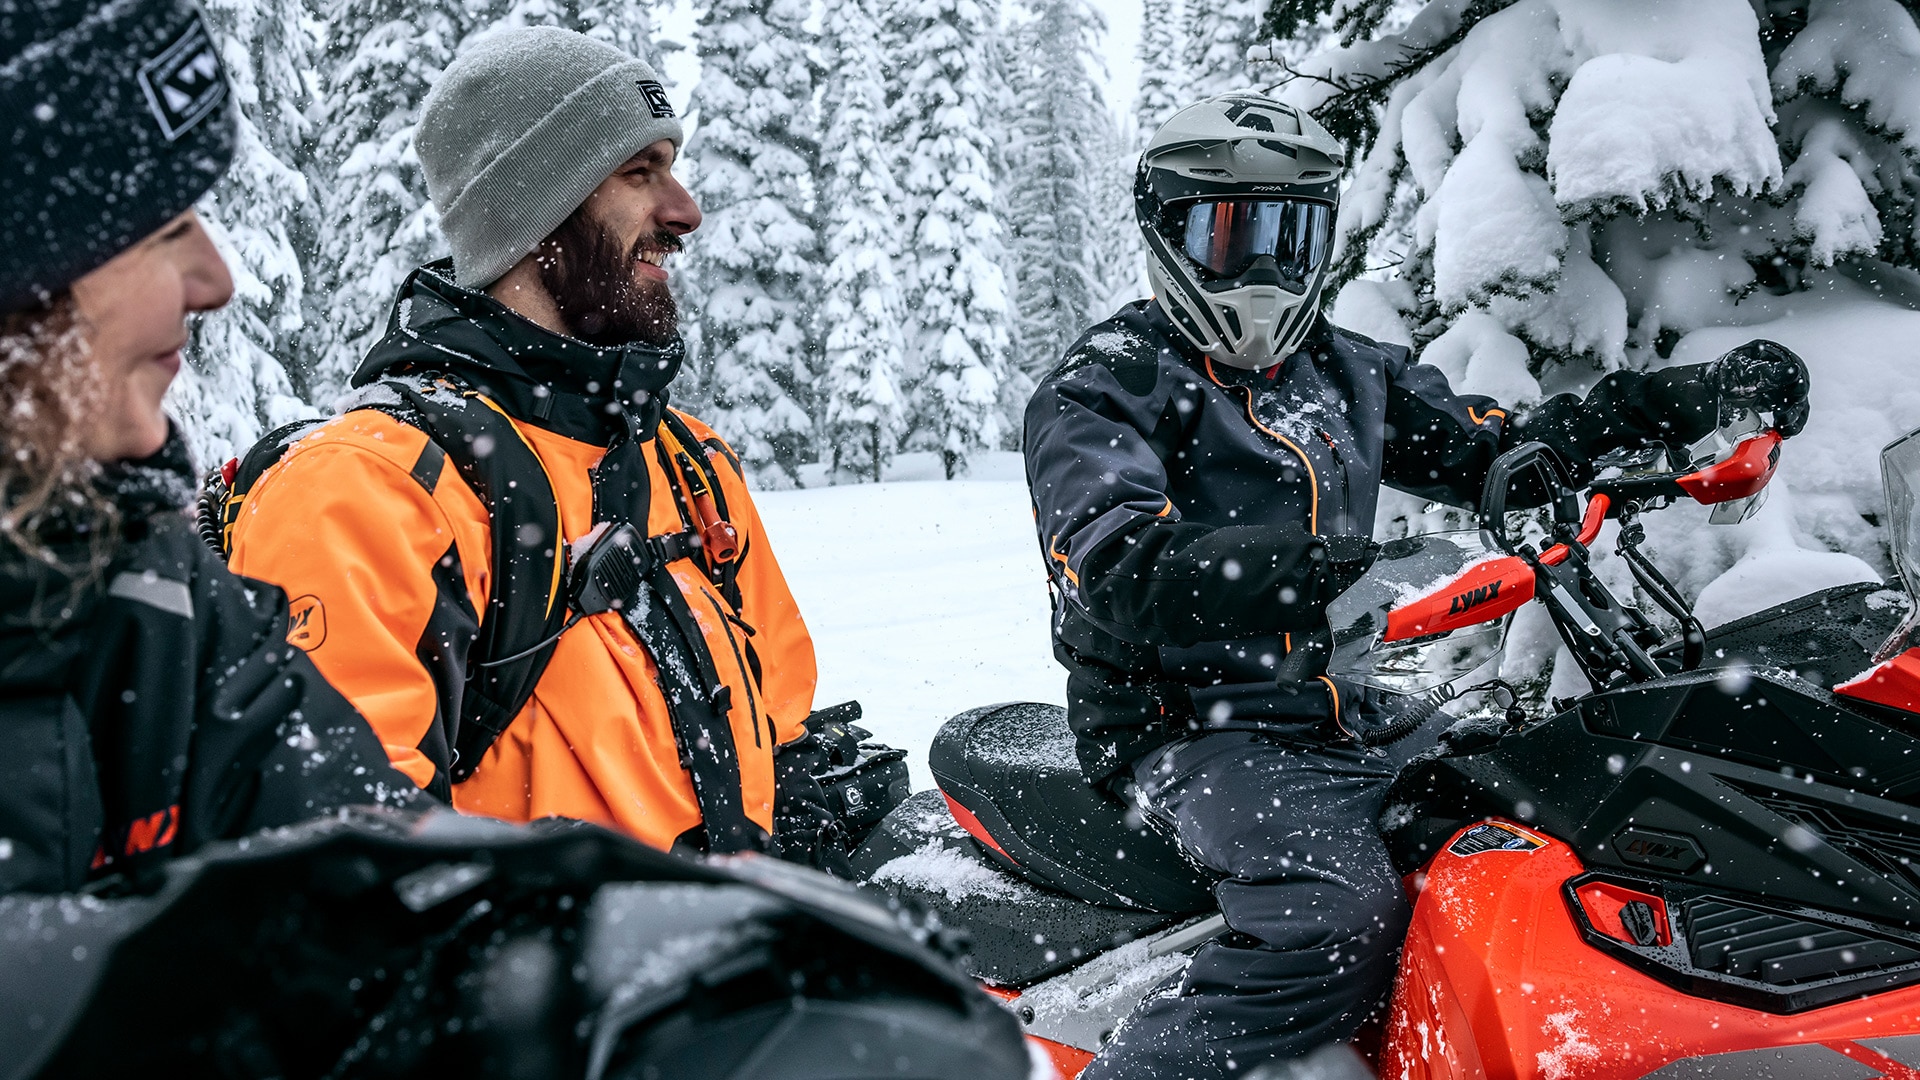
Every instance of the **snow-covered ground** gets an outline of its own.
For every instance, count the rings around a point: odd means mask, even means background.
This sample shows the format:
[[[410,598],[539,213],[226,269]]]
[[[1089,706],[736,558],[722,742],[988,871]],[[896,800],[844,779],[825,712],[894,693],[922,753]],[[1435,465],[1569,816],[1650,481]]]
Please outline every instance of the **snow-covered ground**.
[[[1014,700],[1064,703],[1064,673],[1050,656],[1047,594],[1017,453],[983,454],[966,479],[945,482],[930,454],[903,455],[885,482],[759,493],[755,502],[815,641],[821,678],[816,704],[861,700],[868,727],[883,741],[908,749],[915,790],[932,785],[925,764],[926,749],[941,721],[975,705]]]

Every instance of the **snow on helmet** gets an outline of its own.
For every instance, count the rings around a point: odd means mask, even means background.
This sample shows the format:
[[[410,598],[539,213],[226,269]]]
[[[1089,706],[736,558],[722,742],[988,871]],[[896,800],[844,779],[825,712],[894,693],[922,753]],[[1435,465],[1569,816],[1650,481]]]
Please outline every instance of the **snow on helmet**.
[[[1316,317],[1330,251],[1345,151],[1336,139],[1306,113],[1253,91],[1222,94],[1178,111],[1156,132],[1142,154],[1135,182],[1135,211],[1146,240],[1149,281],[1160,304],[1184,334],[1215,361],[1242,368],[1263,367],[1297,350]]]

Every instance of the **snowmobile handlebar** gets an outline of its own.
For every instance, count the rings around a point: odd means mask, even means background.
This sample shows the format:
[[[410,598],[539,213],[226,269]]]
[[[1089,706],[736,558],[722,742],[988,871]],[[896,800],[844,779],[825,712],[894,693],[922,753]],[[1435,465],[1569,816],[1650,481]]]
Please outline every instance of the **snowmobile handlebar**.
[[[1712,506],[1756,495],[1767,486],[1778,465],[1783,436],[1776,430],[1767,429],[1740,440],[1726,456],[1697,468],[1621,474],[1596,478],[1589,487],[1593,492],[1607,495],[1618,504],[1632,500],[1689,498],[1704,505]]]
[[[1488,470],[1479,511],[1479,524],[1505,553],[1520,554],[1519,544],[1506,530],[1507,501],[1520,486],[1532,481],[1543,489],[1558,533],[1566,533],[1577,521],[1579,529],[1571,535],[1581,546],[1592,546],[1606,517],[1617,517],[1631,505],[1642,501],[1687,498],[1709,507],[1753,497],[1765,489],[1777,468],[1783,436],[1772,428],[1742,439],[1723,457],[1698,468],[1624,473],[1594,478],[1584,510],[1555,453],[1543,443],[1527,442],[1500,455]],[[1571,554],[1565,541],[1550,546],[1538,557],[1543,564],[1557,565]]]
[[[1494,541],[1501,550],[1510,554],[1520,554],[1520,542],[1509,535],[1506,525],[1507,499],[1523,484],[1534,482],[1552,510],[1554,525],[1570,527],[1582,521],[1582,512],[1576,491],[1568,481],[1555,453],[1544,443],[1528,441],[1499,455],[1490,467],[1484,484],[1479,512],[1479,525]]]

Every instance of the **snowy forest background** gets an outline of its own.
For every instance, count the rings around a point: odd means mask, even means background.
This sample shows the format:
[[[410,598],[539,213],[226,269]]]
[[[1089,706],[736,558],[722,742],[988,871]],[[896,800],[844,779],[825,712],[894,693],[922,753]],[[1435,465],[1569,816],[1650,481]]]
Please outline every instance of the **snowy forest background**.
[[[390,297],[409,269],[444,252],[410,140],[421,99],[465,41],[502,23],[567,25],[660,62],[683,48],[699,57],[681,170],[707,215],[675,274],[693,357],[675,398],[712,421],[771,486],[798,483],[801,467],[839,482],[873,478],[900,451],[934,451],[955,476],[983,451],[1014,446],[1030,385],[1088,325],[1145,291],[1129,191],[1140,140],[1177,106],[1225,89],[1259,87],[1311,110],[1350,145],[1355,169],[1341,208],[1334,321],[1420,350],[1459,386],[1522,408],[1616,370],[1702,361],[1756,335],[1786,341],[1814,367],[1813,419],[1788,449],[1771,505],[1747,526],[1707,530],[1683,511],[1655,516],[1653,542],[1711,622],[1752,609],[1760,596],[1888,575],[1876,452],[1920,416],[1920,0],[1142,0],[1137,86],[1124,116],[1104,98],[1104,19],[1088,0],[706,0],[690,42],[662,41],[652,0],[206,0],[245,114],[240,163],[202,207],[236,272],[236,303],[200,322],[175,403],[203,463],[226,459],[276,423],[327,409],[385,322]],[[1383,504],[1381,532],[1423,531],[1459,521],[1442,509],[1395,497]]]

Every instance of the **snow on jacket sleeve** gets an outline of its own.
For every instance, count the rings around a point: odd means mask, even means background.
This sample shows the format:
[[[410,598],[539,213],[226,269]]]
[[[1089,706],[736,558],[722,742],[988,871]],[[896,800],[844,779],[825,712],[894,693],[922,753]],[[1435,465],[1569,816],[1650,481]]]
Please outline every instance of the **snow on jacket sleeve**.
[[[1042,543],[1072,601],[1104,632],[1142,645],[1180,645],[1310,629],[1327,599],[1324,546],[1298,524],[1215,526],[1184,521],[1168,495],[1169,479],[1165,463],[1180,435],[1183,368],[1161,364],[1149,353],[1143,356],[1082,356],[1042,384],[1026,410],[1025,461]]]

